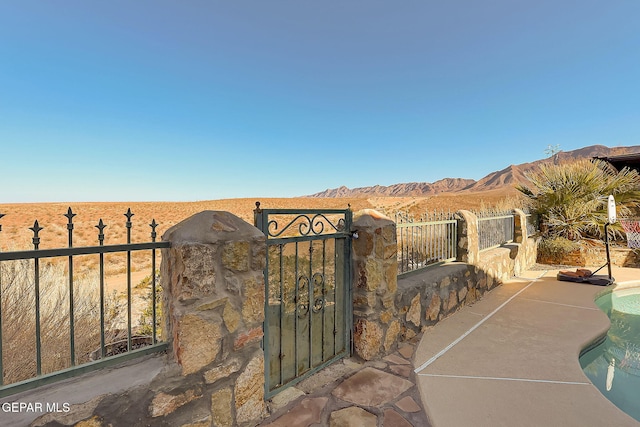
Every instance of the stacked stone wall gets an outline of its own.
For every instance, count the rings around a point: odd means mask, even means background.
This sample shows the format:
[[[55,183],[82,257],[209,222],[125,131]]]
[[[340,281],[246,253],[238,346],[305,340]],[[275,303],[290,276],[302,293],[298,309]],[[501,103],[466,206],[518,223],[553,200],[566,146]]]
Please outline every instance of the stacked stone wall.
[[[396,303],[399,313],[403,317],[401,337],[404,340],[413,338],[427,327],[433,326],[465,305],[472,304],[481,298],[483,294],[501,284],[501,282],[478,267],[469,264],[455,262],[445,266],[421,271],[411,275],[404,276],[399,279],[398,292]]]
[[[465,305],[473,304],[486,292],[536,263],[537,249],[537,239],[527,235],[525,213],[515,209],[515,225],[514,242],[497,248],[480,251],[477,218],[471,211],[460,211],[455,214],[458,221],[458,257],[456,262],[426,268],[402,275],[395,281],[390,280],[389,274],[381,275],[383,265],[385,273],[397,268],[395,224],[389,219],[376,212],[362,212],[353,224],[359,238],[354,241],[354,346],[356,354],[366,360],[387,354],[395,348],[400,340],[411,339],[428,327],[432,326]]]
[[[599,267],[605,264],[606,260],[606,252],[603,244],[598,246],[590,245],[585,245],[578,249],[556,256],[544,255],[540,254],[537,261],[544,264],[554,264],[584,267]],[[610,258],[613,266],[638,268],[640,265],[640,253],[636,250],[618,247],[610,247]]]
[[[402,321],[401,339],[410,339],[467,305],[471,305],[480,299],[487,292],[500,285],[511,277],[519,275],[521,271],[535,264],[535,256],[537,240],[529,237],[524,243],[516,243],[480,252],[479,266],[461,262],[454,262],[432,268],[427,268],[398,278],[398,290],[396,298],[396,307]]]
[[[371,210],[365,210],[356,214],[353,223],[354,238],[352,243],[354,276],[353,283],[354,351],[363,359],[370,360],[389,353],[396,348],[401,327],[395,300],[397,289],[397,252],[396,225],[392,220],[378,212]]]
[[[196,215],[167,231],[163,238],[173,243],[163,256],[164,261],[162,276],[167,278],[165,292],[168,326],[172,332],[173,355],[183,377],[195,385],[186,391],[201,390],[200,398],[210,403],[212,425],[250,425],[263,418],[267,412],[264,402],[264,358],[260,344],[263,336],[264,304],[265,295],[263,270],[266,258],[265,236],[257,229],[229,213],[207,211]],[[165,394],[175,395],[170,390],[156,394],[154,402]]]

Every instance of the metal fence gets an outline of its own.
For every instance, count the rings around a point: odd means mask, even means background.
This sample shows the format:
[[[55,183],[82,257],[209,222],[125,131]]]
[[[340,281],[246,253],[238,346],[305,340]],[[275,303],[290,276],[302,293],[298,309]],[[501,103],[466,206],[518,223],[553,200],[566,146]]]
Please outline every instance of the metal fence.
[[[528,213],[527,211],[526,216],[526,224],[527,234],[528,236],[532,236],[536,235],[539,231],[539,216],[536,214]]]
[[[479,250],[481,251],[497,247],[503,244],[513,242],[515,226],[514,223],[514,214],[510,212],[484,211],[476,214],[478,218]]]
[[[159,294],[156,275],[156,250],[170,247],[170,242],[156,242],[156,221],[151,221],[151,242],[131,243],[132,215],[130,208],[125,214],[127,239],[126,244],[104,245],[104,230],[107,226],[101,220],[96,224],[98,246],[73,247],[74,214],[70,207],[67,212],[68,248],[40,249],[40,233],[43,229],[36,220],[31,228],[33,249],[0,253],[0,397],[8,395],[151,353],[163,351],[168,346],[158,339],[158,310]],[[148,251],[151,258],[150,287],[151,323],[146,333],[141,335],[139,325],[134,326],[132,315],[132,278],[131,255],[137,251]],[[116,327],[106,326],[105,319],[113,315],[120,299],[110,299],[105,287],[105,254],[126,253],[126,322],[121,319]],[[86,255],[98,257],[99,273],[95,283],[82,283],[82,277],[74,271],[74,259]],[[88,287],[94,287],[96,303],[90,308],[78,306],[80,294],[86,294]],[[65,265],[53,289],[47,273],[56,260]],[[11,364],[24,363],[22,376],[11,378],[6,374]],[[95,342],[89,342],[76,328],[81,324],[94,334]],[[63,336],[62,340],[52,341],[53,330]],[[19,328],[10,326],[18,321]],[[77,345],[80,339],[83,345]]]
[[[449,212],[434,213],[430,214],[425,214],[417,220],[405,213],[396,213],[395,218],[397,234],[398,254],[398,273],[402,274],[435,264],[456,259],[457,255],[457,220],[453,219],[453,214]]]

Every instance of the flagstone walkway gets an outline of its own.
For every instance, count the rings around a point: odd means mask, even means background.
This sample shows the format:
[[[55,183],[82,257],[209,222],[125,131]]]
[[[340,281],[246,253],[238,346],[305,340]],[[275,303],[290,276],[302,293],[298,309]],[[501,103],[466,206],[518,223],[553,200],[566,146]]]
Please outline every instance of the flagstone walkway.
[[[341,427],[430,427],[422,405],[411,362],[418,336],[411,343],[402,343],[398,351],[380,360],[361,363],[352,358],[345,359],[326,368],[298,384],[276,395],[269,404],[273,415],[262,423],[260,427],[313,427],[318,426]]]

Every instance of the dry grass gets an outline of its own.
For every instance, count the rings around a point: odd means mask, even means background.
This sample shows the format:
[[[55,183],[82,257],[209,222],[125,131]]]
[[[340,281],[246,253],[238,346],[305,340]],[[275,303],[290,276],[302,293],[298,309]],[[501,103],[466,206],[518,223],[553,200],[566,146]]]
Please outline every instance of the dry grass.
[[[230,199],[190,202],[78,203],[0,204],[0,213],[7,215],[0,219],[0,251],[33,249],[31,228],[36,219],[43,229],[40,233],[40,249],[66,247],[68,243],[67,219],[65,215],[69,207],[77,214],[74,218],[73,246],[93,246],[98,244],[98,231],[96,226],[101,218],[106,225],[104,245],[127,243],[126,214],[128,208],[133,212],[131,238],[132,243],[151,241],[151,229],[149,225],[154,218],[157,224],[158,241],[167,229],[192,215],[205,210],[217,210],[230,212],[252,224],[256,200],[261,200],[261,208],[305,208],[310,209],[351,207],[355,211],[367,208],[374,208],[390,216],[399,210],[417,216],[427,211],[455,211],[461,209],[477,210],[482,208],[508,205],[513,207],[519,194],[515,189],[468,193],[455,193],[424,197],[371,197],[349,198],[302,198]],[[126,269],[126,255],[122,253],[105,254],[105,272],[110,281],[121,282]],[[147,275],[151,274],[149,252],[132,252],[132,271]],[[95,255],[78,257],[74,264],[78,273],[89,274],[98,268],[99,257]]]
[[[260,200],[262,208],[305,208],[310,209],[351,207],[355,211],[367,208],[375,208],[389,215],[400,210],[415,214],[436,210],[478,209],[504,204],[507,199],[509,205],[519,194],[515,189],[470,193],[455,193],[424,197],[372,197],[350,198],[299,198],[231,199],[191,202],[142,202],[120,203],[70,203],[0,204],[0,213],[7,215],[1,218],[0,251],[27,249],[33,248],[31,239],[34,235],[29,229],[37,219],[43,229],[40,233],[40,249],[66,247],[68,243],[67,219],[65,215],[69,206],[77,215],[74,219],[74,246],[92,246],[98,244],[98,231],[96,226],[101,218],[106,225],[104,245],[126,243],[125,214],[130,207],[133,214],[132,242],[146,242],[151,240],[151,219],[157,222],[158,241],[167,229],[192,215],[205,210],[218,210],[231,212],[252,224],[256,200]]]
[[[0,276],[2,287],[2,315],[3,365],[4,383],[7,384],[31,378],[36,375],[36,310],[33,261],[21,260],[1,263]],[[39,295],[42,360],[42,373],[44,374],[70,367],[70,324],[69,287],[61,264],[44,263],[40,267],[40,290]],[[100,347],[100,314],[99,279],[95,276],[79,276],[74,278],[74,296],[75,358],[77,364],[89,362],[90,353]],[[123,321],[126,311],[126,303],[114,293],[105,295],[105,336],[107,342],[121,338]]]
[[[32,248],[31,238],[34,234],[29,230],[36,218],[44,229],[40,233],[41,240],[40,245],[41,249],[67,246],[68,234],[66,226],[67,218],[63,216],[70,206],[77,215],[74,219],[74,246],[90,246],[98,244],[98,231],[96,226],[101,218],[106,225],[104,245],[126,243],[125,213],[129,207],[133,213],[132,242],[146,242],[151,240],[151,229],[149,225],[154,218],[159,225],[157,228],[158,238],[170,227],[196,213],[206,210],[220,210],[232,212],[248,222],[253,223],[253,211],[256,199],[228,199],[197,202],[143,202],[121,203],[82,203],[0,204],[0,212],[7,215],[0,220],[2,227],[0,234],[0,247],[3,251]],[[349,202],[355,210],[372,207],[365,199],[294,199],[262,199],[262,207],[274,207],[287,208],[300,207],[309,208],[336,207],[346,208]]]
[[[524,198],[513,188],[502,190],[491,190],[480,192],[447,193],[434,196],[420,197],[384,197],[370,198],[367,200],[379,210],[389,215],[399,211],[406,212],[413,216],[417,217],[426,212],[441,211],[449,211],[454,212],[462,209],[475,211],[492,208],[496,209],[520,207],[524,202]]]

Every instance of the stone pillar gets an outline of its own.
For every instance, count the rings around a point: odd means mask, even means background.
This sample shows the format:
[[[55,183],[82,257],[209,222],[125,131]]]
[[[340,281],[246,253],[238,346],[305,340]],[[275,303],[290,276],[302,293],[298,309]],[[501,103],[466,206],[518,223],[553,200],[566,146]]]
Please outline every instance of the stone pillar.
[[[355,353],[366,361],[391,352],[396,348],[401,325],[397,318],[397,311],[394,302],[397,290],[397,249],[396,226],[392,220],[375,210],[367,209],[356,213],[352,228],[357,235],[353,240],[353,264],[354,268],[353,287],[354,345]]]
[[[215,425],[253,425],[265,416],[264,393],[264,359],[260,343],[263,335],[264,305],[265,292],[263,271],[266,257],[265,234],[229,212],[205,211],[191,217],[171,228],[163,235],[163,240],[171,242],[171,248],[162,250],[162,280],[167,337],[172,345],[172,354],[186,380],[194,385],[201,399],[208,399]],[[173,391],[168,391],[165,395],[175,395]]]
[[[455,216],[458,221],[457,234],[458,247],[457,250],[457,261],[475,265],[479,260],[479,244],[478,221],[477,216],[469,211],[461,210],[456,212]]]
[[[514,243],[521,243],[526,242],[528,237],[527,232],[527,220],[526,213],[519,209],[513,209],[514,217]]]
[[[529,236],[527,229],[528,221],[533,221],[533,217],[527,217],[527,214],[523,211],[519,209],[514,209],[515,221],[515,242],[521,244],[521,246],[518,257],[521,261],[522,268],[529,268],[537,262],[537,248],[540,238],[535,236],[536,235]]]

